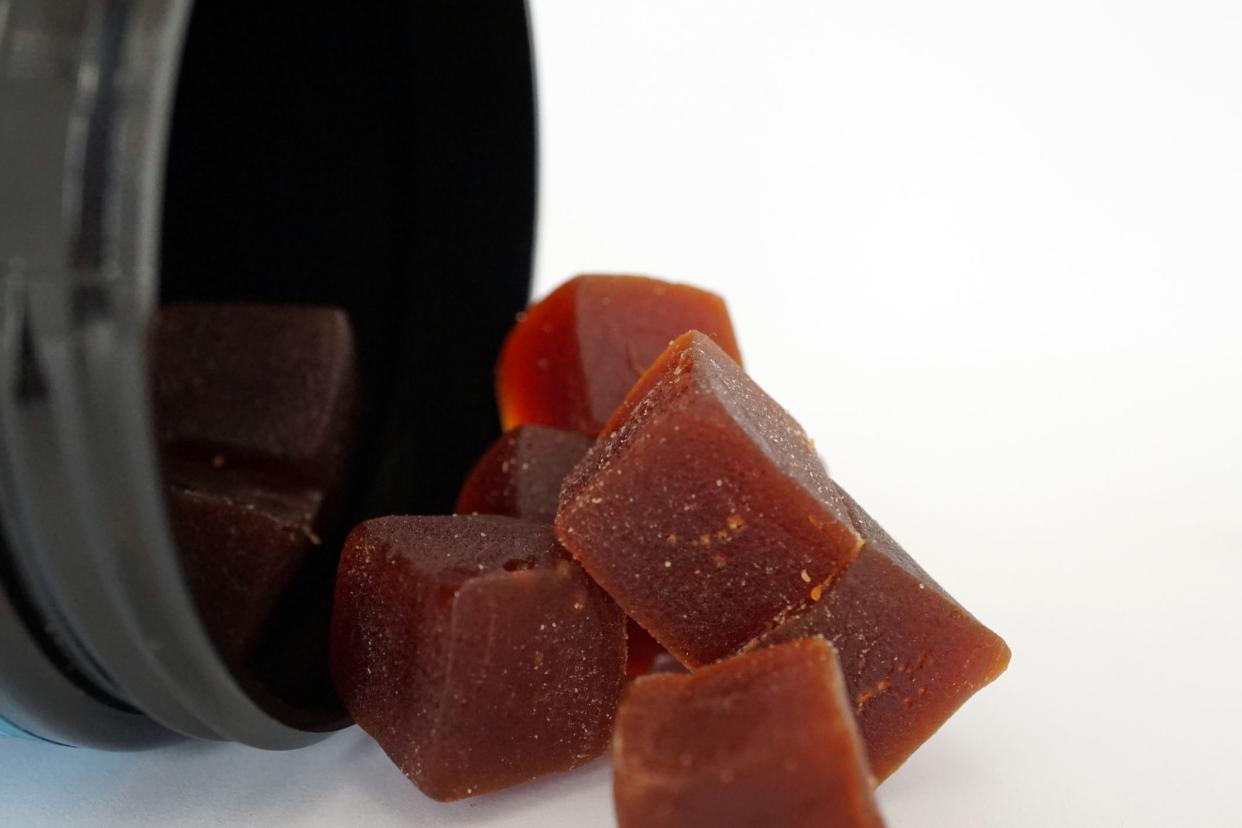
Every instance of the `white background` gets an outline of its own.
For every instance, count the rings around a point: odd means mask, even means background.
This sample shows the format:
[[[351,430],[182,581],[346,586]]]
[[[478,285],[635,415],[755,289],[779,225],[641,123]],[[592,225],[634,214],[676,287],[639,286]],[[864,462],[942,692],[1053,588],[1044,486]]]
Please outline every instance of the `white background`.
[[[550,2],[533,3],[544,123],[538,293],[581,270],[635,271],[701,283],[727,295],[751,373],[808,426],[838,479],[961,601],[1011,643],[1011,670],[977,697],[878,791],[892,826],[1232,826],[1242,823],[1242,600],[1242,4],[1197,2]],[[423,798],[356,729],[294,755],[198,744],[140,755],[103,755],[11,742],[0,745],[0,824],[101,824],[609,826],[612,818],[607,764],[470,802],[440,807]]]

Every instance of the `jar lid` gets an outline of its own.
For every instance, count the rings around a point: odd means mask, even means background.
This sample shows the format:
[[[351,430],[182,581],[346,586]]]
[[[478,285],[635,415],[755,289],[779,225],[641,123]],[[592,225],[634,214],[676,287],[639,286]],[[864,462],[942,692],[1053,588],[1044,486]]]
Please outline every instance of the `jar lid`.
[[[501,339],[529,292],[535,189],[535,111],[525,3],[459,4],[323,4],[169,0],[9,1],[0,14],[0,631],[0,730],[75,745],[122,749],[157,744],[181,734],[280,749],[312,743],[335,723],[277,717],[244,691],[216,653],[194,609],[169,532],[151,425],[146,352],[148,321],[162,299],[306,302],[339,305],[353,318],[363,381],[372,390],[353,515],[447,510],[463,473],[497,430],[490,370]]]

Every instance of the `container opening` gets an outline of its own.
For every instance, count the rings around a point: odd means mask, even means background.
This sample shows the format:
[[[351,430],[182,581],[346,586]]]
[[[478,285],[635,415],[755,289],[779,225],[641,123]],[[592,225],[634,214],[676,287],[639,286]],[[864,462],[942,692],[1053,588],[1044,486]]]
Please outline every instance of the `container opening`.
[[[462,476],[499,429],[492,392],[492,367],[501,339],[528,295],[534,214],[535,158],[534,102],[525,3],[390,2],[374,4],[245,3],[217,0],[194,5],[183,54],[168,145],[162,231],[160,302],[263,302],[338,306],[349,314],[355,336],[363,403],[352,474],[338,531],[322,539],[329,553],[301,574],[274,617],[270,639],[239,679],[272,715],[307,730],[333,726],[342,718],[327,680],[325,641],[337,551],[345,530],[359,519],[380,514],[449,512]],[[315,670],[292,669],[290,659]]]

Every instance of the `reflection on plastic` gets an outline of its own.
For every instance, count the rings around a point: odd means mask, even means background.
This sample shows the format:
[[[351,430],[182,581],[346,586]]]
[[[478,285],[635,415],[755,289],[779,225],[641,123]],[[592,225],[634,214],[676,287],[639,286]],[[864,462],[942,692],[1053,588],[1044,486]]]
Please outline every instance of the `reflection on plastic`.
[[[37,740],[39,738],[25,731],[1,717],[0,718],[0,738],[5,736]]]

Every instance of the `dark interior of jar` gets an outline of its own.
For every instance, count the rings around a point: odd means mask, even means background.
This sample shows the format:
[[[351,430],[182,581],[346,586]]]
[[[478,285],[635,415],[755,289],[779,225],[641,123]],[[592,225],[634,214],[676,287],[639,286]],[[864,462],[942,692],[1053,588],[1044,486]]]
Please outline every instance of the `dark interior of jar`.
[[[160,297],[162,302],[229,301],[330,304],[346,309],[354,326],[365,405],[346,522],[325,543],[338,550],[340,537],[354,521],[375,514],[448,512],[464,473],[498,431],[491,370],[501,339],[527,298],[534,212],[534,106],[524,3],[249,3],[215,0],[195,4],[183,56],[169,141],[163,221]],[[334,567],[332,560],[305,574],[278,615],[271,639],[243,682],[269,711],[297,727],[319,730],[342,720],[326,677],[325,639]],[[289,655],[309,646],[324,669],[314,676],[292,675],[282,668]]]

